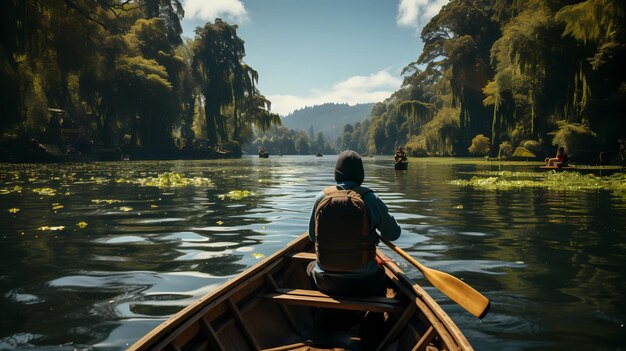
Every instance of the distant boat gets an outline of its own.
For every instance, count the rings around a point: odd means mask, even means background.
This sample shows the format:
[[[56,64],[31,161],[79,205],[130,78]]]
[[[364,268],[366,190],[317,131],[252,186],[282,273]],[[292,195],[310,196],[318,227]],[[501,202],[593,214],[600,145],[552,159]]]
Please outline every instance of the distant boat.
[[[263,151],[259,151],[259,158],[268,158],[269,156],[269,152]]]
[[[319,151],[316,155],[316,157],[322,157],[323,156],[321,152],[320,154]]]
[[[408,161],[402,160],[398,160],[394,165],[394,169],[397,170],[407,170],[408,168]]]
[[[517,147],[513,154],[512,153],[512,157],[517,157],[529,159],[527,158],[534,158],[537,156],[536,155],[527,149],[523,147]]]

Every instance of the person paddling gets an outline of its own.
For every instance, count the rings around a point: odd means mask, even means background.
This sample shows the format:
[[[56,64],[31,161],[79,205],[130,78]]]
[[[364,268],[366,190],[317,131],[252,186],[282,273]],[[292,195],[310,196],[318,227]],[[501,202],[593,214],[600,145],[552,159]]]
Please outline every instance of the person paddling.
[[[363,161],[358,153],[349,149],[339,155],[335,164],[334,177],[337,184],[326,188],[318,194],[315,200],[309,223],[309,239],[316,243],[317,260],[309,264],[308,271],[314,285],[323,292],[347,296],[370,296],[374,295],[385,296],[386,291],[384,270],[377,264],[375,251],[380,236],[390,241],[398,239],[401,233],[401,229],[394,217],[390,215],[387,207],[379,197],[371,190],[361,186],[364,179]]]
[[[398,147],[396,150],[394,157],[396,163],[402,161],[406,162],[407,161],[407,157],[406,154],[402,148],[403,147]]]

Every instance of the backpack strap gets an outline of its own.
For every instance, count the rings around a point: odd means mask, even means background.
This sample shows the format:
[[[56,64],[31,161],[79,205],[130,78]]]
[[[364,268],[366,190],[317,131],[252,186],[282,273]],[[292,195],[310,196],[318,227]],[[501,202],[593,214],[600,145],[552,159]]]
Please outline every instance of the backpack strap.
[[[323,193],[327,196],[328,196],[338,191],[344,190],[348,190],[353,191],[357,193],[362,197],[366,194],[370,192],[372,192],[372,190],[368,188],[360,186],[350,189],[345,189],[339,186],[331,186],[324,188]]]

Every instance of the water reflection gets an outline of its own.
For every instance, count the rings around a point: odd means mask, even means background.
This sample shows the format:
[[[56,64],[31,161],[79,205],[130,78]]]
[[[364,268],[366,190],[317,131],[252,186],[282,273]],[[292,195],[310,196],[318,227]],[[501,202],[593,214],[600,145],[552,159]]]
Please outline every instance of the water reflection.
[[[123,349],[168,316],[269,255],[306,230],[314,195],[332,181],[333,157],[284,157],[261,159],[249,157],[238,160],[101,163],[56,165],[0,165],[0,312],[0,349],[29,348],[67,350],[76,348]],[[460,326],[476,349],[539,350],[578,349],[581,345],[608,350],[620,347],[626,310],[622,303],[626,286],[622,267],[626,262],[626,202],[624,196],[608,190],[580,191],[531,187],[501,190],[451,185],[450,181],[503,172],[489,164],[434,160],[413,160],[408,171],[394,172],[390,158],[365,158],[366,184],[381,196],[404,230],[396,244],[429,267],[445,271],[465,280],[492,300],[492,311],[481,323],[429,285],[414,268],[401,260],[399,265],[428,290]],[[508,169],[520,176],[533,176],[533,166]]]

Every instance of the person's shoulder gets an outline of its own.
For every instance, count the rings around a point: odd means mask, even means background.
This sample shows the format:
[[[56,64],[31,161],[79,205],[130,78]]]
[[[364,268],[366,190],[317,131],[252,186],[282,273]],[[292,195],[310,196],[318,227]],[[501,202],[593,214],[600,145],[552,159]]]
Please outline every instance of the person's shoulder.
[[[364,200],[367,199],[377,199],[379,198],[377,194],[371,189],[366,187],[360,187],[364,190],[360,193],[362,194],[361,196]]]

